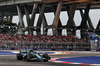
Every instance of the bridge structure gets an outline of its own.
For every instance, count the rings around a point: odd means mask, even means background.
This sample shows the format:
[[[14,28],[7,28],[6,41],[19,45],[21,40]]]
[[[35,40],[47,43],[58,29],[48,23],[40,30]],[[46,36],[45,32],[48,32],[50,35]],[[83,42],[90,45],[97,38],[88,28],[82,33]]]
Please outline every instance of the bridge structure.
[[[89,13],[90,9],[100,9],[100,0],[0,0],[0,17],[1,21],[6,17],[8,21],[12,21],[13,16],[18,15],[19,19],[19,26],[22,26],[22,28],[25,28],[25,24],[23,19],[23,15],[26,15],[28,33],[29,35],[33,35],[33,31],[36,31],[40,36],[41,32],[41,26],[43,23],[43,34],[46,35],[48,30],[48,29],[52,28],[53,34],[54,35],[61,35],[62,33],[62,29],[66,29],[67,31],[67,35],[76,35],[76,30],[82,30],[80,31],[81,33],[81,38],[83,38],[87,36],[85,33],[88,31],[94,32],[93,31],[99,30],[100,22],[98,22],[98,24],[95,30],[91,20]],[[44,13],[51,13],[49,12],[53,12],[55,16],[54,17],[53,24],[48,26],[47,21],[46,17]],[[68,17],[69,17],[66,25],[64,27],[62,24],[60,18],[60,13],[64,11],[68,12],[64,15],[67,15],[68,13]],[[78,26],[76,26],[74,19],[76,9],[77,10],[79,10],[81,15],[81,24]],[[35,19],[37,12],[39,15],[37,22],[37,24],[38,25],[34,26]],[[31,17],[29,16],[31,13]],[[100,31],[96,31],[98,32]]]

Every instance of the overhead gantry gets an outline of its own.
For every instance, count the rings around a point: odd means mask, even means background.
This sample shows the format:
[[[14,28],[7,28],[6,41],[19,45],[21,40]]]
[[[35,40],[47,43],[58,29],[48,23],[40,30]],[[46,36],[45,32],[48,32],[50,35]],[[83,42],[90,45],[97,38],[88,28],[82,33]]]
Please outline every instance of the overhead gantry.
[[[87,32],[87,30],[93,31],[94,29],[94,27],[92,23],[91,19],[89,15],[89,10],[92,9],[99,9],[100,7],[100,0],[4,0],[6,1],[2,0],[1,0],[0,5],[0,9],[1,21],[5,16],[8,18],[6,19],[11,21],[13,16],[18,15],[19,17],[19,26],[22,26],[22,28],[25,28],[23,17],[23,15],[26,15],[28,33],[29,35],[33,35],[33,31],[36,31],[38,35],[41,35],[41,26],[43,23],[43,34],[47,34],[48,29],[52,28],[53,34],[54,35],[61,35],[63,29],[67,29],[67,35],[76,35],[76,30],[81,30],[81,37],[83,38],[87,36],[85,33]],[[79,10],[81,15],[82,20],[80,25],[78,26],[76,26],[74,19],[75,11],[78,10]],[[64,27],[62,24],[60,18],[60,14],[62,11],[66,11],[68,13],[66,14],[65,15],[69,14],[68,15],[68,21],[65,22],[67,23]],[[49,12],[53,12],[55,16],[54,17],[53,24],[48,26],[47,21],[46,17],[44,13],[51,13]],[[36,26],[34,26],[35,19],[37,12],[39,15]],[[97,29],[99,29],[100,23],[98,23]],[[84,9],[84,14],[83,12]],[[31,17],[30,15],[31,13]]]

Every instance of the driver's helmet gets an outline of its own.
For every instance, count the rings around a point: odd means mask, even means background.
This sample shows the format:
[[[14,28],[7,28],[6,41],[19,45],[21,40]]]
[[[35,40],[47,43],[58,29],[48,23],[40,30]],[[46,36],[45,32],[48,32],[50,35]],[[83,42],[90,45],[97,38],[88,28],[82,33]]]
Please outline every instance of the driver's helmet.
[[[29,53],[32,54],[33,52],[33,50],[30,50]]]
[[[33,50],[30,50],[30,52],[33,52]]]

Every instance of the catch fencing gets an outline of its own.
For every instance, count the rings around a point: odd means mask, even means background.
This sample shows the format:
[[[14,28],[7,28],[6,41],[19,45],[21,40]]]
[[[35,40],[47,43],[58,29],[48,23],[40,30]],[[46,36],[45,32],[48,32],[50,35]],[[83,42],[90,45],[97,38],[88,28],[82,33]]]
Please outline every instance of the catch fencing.
[[[17,50],[22,49],[28,49],[41,50],[62,50],[60,51],[65,50],[78,50],[76,51],[82,50],[80,51],[84,50],[82,51],[87,51],[91,50],[91,43],[81,42],[56,42],[58,41],[46,42],[41,41],[37,42],[38,41],[34,42],[36,41],[31,41],[25,42],[27,41],[20,41],[20,40],[16,42],[14,41],[4,41],[0,42],[0,49],[4,49],[5,48],[9,49],[13,49],[17,48]]]

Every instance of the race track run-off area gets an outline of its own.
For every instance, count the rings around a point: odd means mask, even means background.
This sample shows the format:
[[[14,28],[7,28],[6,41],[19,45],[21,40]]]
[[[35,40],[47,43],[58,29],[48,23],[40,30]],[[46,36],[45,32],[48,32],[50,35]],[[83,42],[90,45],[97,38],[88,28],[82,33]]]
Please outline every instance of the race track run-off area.
[[[84,56],[84,55],[80,57],[65,57],[61,56],[63,57],[59,57],[55,58],[57,57],[53,58],[52,56],[51,60],[48,61],[50,62],[59,63],[68,64],[72,64],[85,65],[100,65],[100,56]],[[63,55],[67,55],[66,56],[70,54],[72,55],[75,53],[73,52],[72,52],[68,51],[70,52],[66,51],[68,52],[62,51],[36,51],[36,52],[41,54],[46,53],[50,55],[61,55],[59,56]],[[20,52],[17,51],[0,51],[0,56],[10,56],[15,55]]]
[[[62,63],[70,64],[74,64],[87,65],[100,65],[100,56],[89,56],[85,57],[73,57],[61,58],[55,58],[50,60],[51,62]]]

